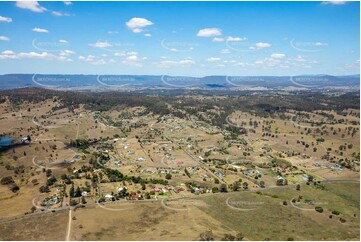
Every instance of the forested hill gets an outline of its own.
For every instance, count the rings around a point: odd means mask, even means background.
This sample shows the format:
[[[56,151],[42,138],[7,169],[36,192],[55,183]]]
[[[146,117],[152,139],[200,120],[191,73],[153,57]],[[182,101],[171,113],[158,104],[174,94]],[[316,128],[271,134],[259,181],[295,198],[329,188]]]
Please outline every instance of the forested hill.
[[[220,76],[192,77],[187,76],[135,75],[66,75],[24,74],[9,74],[5,75],[0,75],[0,89],[9,89],[29,87],[34,87],[57,88],[61,89],[72,88],[79,90],[87,90],[98,91],[124,89],[150,89],[154,88],[165,89],[175,89],[179,88],[188,89],[230,89],[253,90],[292,90],[337,89],[359,89],[360,83],[360,75],[335,76],[327,75],[312,75],[290,76]]]

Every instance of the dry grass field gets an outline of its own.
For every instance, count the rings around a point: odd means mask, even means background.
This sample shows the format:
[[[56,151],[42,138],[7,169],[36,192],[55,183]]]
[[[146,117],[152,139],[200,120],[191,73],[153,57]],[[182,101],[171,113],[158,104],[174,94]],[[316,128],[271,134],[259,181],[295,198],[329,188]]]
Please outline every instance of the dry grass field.
[[[211,230],[215,239],[220,240],[227,234],[243,233],[246,240],[359,240],[359,167],[356,163],[347,169],[345,159],[355,159],[360,148],[358,118],[354,114],[358,110],[346,110],[344,115],[330,111],[325,112],[334,117],[321,127],[309,124],[325,119],[318,111],[297,113],[301,118],[294,120],[282,118],[280,113],[267,118],[240,111],[233,112],[227,119],[228,126],[247,128],[247,133],[232,137],[232,132],[196,119],[146,113],[142,107],[116,109],[100,112],[89,111],[82,105],[72,111],[59,107],[62,103],[49,101],[29,105],[25,103],[14,108],[7,102],[0,104],[0,128],[17,142],[28,134],[33,140],[28,144],[5,150],[0,157],[0,178],[12,176],[20,191],[12,192],[7,185],[0,185],[0,240],[63,240],[70,225],[70,240],[199,240],[200,233]],[[63,209],[55,212],[41,212],[41,202],[52,195],[58,195],[65,185],[64,203],[54,205]],[[71,224],[68,223],[68,209],[71,202],[83,203],[81,196],[70,198],[70,184],[64,185],[68,178],[74,186],[82,191],[87,190],[84,207],[72,210]],[[57,180],[55,185],[50,185],[49,192],[42,193],[40,189],[53,175]],[[237,193],[218,193],[222,185],[230,192],[237,182],[239,186]],[[34,213],[15,220],[3,221],[32,212],[33,199],[38,207]],[[306,185],[308,175],[325,182]],[[130,194],[125,197],[117,197],[119,188],[125,187]],[[281,175],[287,180],[288,186],[275,186]],[[211,113],[221,113],[217,108],[201,113],[206,120]],[[355,180],[347,183],[327,183],[327,180]],[[291,116],[297,115],[293,109],[284,113]],[[324,208],[322,214],[314,210],[316,206]],[[107,203],[101,205],[95,204],[100,198]],[[341,170],[334,167],[338,163],[343,164]],[[296,191],[296,184],[301,184],[301,191]],[[261,189],[261,180],[265,185],[265,189]],[[300,201],[291,204],[292,198]],[[74,145],[74,141],[81,142],[79,146]],[[146,201],[138,201],[139,196]]]

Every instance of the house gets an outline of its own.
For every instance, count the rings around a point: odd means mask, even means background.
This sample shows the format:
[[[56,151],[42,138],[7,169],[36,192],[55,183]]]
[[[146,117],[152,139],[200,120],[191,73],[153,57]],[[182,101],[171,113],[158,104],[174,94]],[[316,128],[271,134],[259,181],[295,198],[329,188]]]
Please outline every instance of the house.
[[[285,180],[282,176],[278,175],[277,178],[279,180]]]
[[[139,157],[138,159],[137,157],[137,161],[143,161],[147,160],[143,157]]]
[[[24,137],[21,139],[21,143],[25,144],[29,144],[31,140],[30,136],[26,136],[28,137]]]
[[[82,194],[82,196],[88,196],[88,192],[87,191],[83,191]]]
[[[113,197],[112,195],[108,194],[107,195],[106,193],[105,198],[110,199],[114,198]]]
[[[185,190],[183,189],[185,188],[175,188],[175,192],[178,193]]]
[[[302,175],[302,179],[305,181],[308,181],[309,178],[307,174],[303,174],[305,175]]]

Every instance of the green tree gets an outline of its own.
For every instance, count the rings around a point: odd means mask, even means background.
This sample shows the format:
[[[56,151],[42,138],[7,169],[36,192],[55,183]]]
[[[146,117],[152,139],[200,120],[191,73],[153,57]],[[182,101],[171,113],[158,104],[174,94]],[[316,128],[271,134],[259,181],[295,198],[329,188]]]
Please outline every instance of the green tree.
[[[76,192],[75,190],[75,195],[73,196],[77,197],[81,197],[82,195],[82,193],[80,187],[77,187]]]
[[[69,191],[69,195],[71,198],[74,197],[75,193],[74,185],[72,185]]]
[[[219,191],[220,189],[220,192],[227,192],[227,185],[223,183],[220,185]]]
[[[240,187],[240,183],[238,181],[234,181],[236,182],[233,182],[232,186],[232,190],[234,191],[238,191],[239,187]]]
[[[244,190],[247,190],[248,188],[248,183],[246,182],[245,181],[242,185]]]

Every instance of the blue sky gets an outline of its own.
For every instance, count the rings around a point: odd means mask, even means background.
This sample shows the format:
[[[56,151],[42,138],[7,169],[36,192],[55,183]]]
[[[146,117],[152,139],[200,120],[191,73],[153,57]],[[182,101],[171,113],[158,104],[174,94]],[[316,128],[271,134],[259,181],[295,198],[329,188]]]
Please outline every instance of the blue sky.
[[[203,76],[210,75],[278,75],[323,74],[342,75],[359,73],[360,45],[360,10],[359,2],[198,2],[0,2],[0,73],[106,74],[177,75]]]

